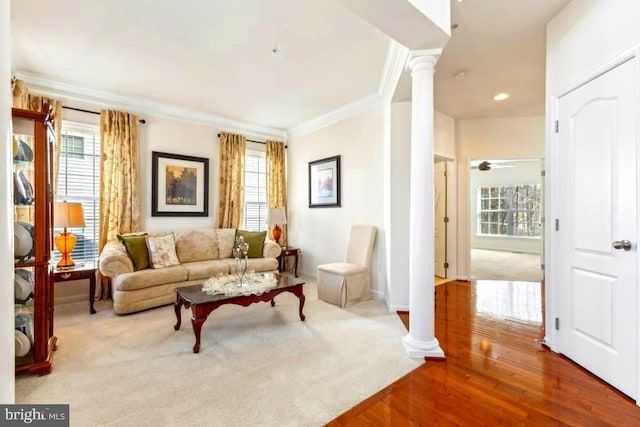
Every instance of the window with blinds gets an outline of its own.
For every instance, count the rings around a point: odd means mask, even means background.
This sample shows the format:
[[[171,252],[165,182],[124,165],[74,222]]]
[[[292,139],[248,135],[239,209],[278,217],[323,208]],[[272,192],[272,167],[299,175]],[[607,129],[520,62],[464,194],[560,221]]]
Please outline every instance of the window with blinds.
[[[243,229],[250,231],[263,231],[267,230],[266,217],[267,212],[266,195],[266,163],[265,152],[255,150],[247,149],[245,157],[245,206],[243,218]]]
[[[63,122],[60,150],[59,170],[57,188],[57,201],[82,202],[86,226],[82,228],[73,228],[67,229],[78,239],[71,256],[76,263],[95,261],[98,257],[100,181],[100,150],[99,127],[95,126]],[[54,258],[56,262],[60,259],[60,253],[55,249]],[[54,235],[58,234],[63,229],[55,228]]]
[[[497,186],[478,187],[478,235],[508,236],[529,237],[540,238],[542,230],[542,189],[540,184],[523,185]]]

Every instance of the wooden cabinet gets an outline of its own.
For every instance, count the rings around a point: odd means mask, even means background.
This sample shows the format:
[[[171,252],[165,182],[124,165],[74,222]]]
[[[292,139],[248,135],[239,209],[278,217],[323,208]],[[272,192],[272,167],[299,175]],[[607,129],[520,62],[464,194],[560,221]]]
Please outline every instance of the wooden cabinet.
[[[25,371],[47,374],[51,371],[52,355],[57,339],[53,334],[53,272],[49,263],[52,251],[53,197],[52,193],[53,171],[53,147],[56,142],[49,114],[17,109],[12,109],[13,138],[14,239],[15,333],[16,371]]]

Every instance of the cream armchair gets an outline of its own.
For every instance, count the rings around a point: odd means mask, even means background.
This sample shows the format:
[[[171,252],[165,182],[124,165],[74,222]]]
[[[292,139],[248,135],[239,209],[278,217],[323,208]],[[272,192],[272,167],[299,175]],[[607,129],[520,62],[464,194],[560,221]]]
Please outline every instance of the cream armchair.
[[[317,280],[318,298],[326,302],[345,307],[356,302],[367,300],[371,298],[370,281],[370,266],[376,232],[376,228],[371,225],[353,225],[351,228],[347,252],[346,261],[317,266]]]

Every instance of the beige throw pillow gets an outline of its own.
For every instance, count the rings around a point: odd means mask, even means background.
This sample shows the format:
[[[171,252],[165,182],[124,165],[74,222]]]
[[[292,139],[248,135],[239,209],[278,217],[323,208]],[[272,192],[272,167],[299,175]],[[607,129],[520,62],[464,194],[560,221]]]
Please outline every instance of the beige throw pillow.
[[[181,263],[208,260],[213,260],[218,259],[218,245],[216,233],[213,229],[200,229],[198,230],[187,230],[174,232],[175,238],[175,247],[177,255]]]
[[[155,269],[164,268],[180,264],[175,249],[174,237],[172,233],[164,236],[147,236],[147,244],[149,252],[149,260],[151,267]]]
[[[236,229],[216,229],[219,251],[219,259],[232,258],[232,250],[235,244]]]

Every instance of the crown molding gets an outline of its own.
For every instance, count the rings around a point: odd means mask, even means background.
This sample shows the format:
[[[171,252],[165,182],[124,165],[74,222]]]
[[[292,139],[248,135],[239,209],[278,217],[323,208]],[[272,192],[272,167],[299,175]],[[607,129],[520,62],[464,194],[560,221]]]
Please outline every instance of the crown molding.
[[[138,114],[144,114],[182,121],[201,125],[210,126],[218,129],[265,139],[286,139],[286,130],[243,122],[225,117],[177,106],[170,105],[144,98],[112,93],[93,88],[61,81],[42,75],[20,71],[16,71],[15,75],[24,81],[32,92],[57,98],[62,98],[63,101],[79,101],[110,108],[120,109]]]
[[[389,44],[380,82],[377,92],[367,96],[322,115],[289,129],[286,134],[289,138],[302,135],[307,134],[340,121],[360,114],[391,101],[401,74],[404,68],[410,53],[409,49],[392,39]]]
[[[214,127],[219,129],[265,139],[275,138],[286,141],[290,137],[304,135],[365,112],[391,101],[401,74],[411,53],[408,48],[391,39],[388,46],[386,58],[377,92],[369,95],[286,130],[242,122],[222,116],[204,113],[190,109],[166,104],[144,98],[112,93],[93,88],[61,81],[39,74],[17,71],[16,76],[25,81],[33,92],[70,101],[85,102],[109,108],[115,108],[140,114],[145,114]]]
[[[378,91],[385,101],[390,102],[392,99],[396,89],[397,85],[410,53],[409,49],[392,39],[391,38],[389,45],[386,59]]]
[[[366,96],[358,100],[348,104],[296,126],[287,131],[288,138],[304,135],[346,119],[363,113],[381,105],[383,100],[377,92]]]

